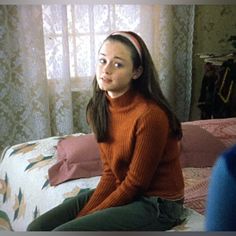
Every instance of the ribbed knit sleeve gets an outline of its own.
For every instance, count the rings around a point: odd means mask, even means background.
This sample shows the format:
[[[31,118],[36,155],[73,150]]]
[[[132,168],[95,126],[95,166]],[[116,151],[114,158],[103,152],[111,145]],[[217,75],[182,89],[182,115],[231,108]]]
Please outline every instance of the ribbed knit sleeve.
[[[99,182],[94,192],[89,200],[83,209],[79,212],[78,217],[80,217],[86,215],[93,209],[94,209],[115,190],[115,180],[114,176],[106,162],[103,165],[103,173]]]

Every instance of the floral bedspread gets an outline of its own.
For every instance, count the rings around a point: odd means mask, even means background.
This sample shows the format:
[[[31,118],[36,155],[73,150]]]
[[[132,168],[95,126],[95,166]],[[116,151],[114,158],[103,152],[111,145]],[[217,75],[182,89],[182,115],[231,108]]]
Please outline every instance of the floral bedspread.
[[[50,138],[42,139],[13,146],[6,149],[2,155],[0,165],[0,228],[7,229],[11,229],[15,231],[25,231],[28,225],[33,219],[62,202],[66,199],[77,194],[81,189],[90,188],[95,188],[98,182],[100,177],[94,177],[87,179],[79,179],[67,182],[54,187],[50,186],[48,179],[48,170],[56,161],[56,148],[57,142],[63,137],[52,137]]]
[[[99,180],[99,176],[68,181],[57,186],[50,186],[48,179],[48,170],[56,161],[56,147],[58,142],[63,136],[57,137],[52,137],[20,144],[6,148],[2,154],[0,162],[0,230],[25,231],[29,223],[34,219],[45,212],[64,201],[65,199],[73,196],[83,189],[90,188],[95,188]],[[189,210],[189,215],[187,220],[180,226],[172,230],[174,231],[202,231],[203,229],[204,216],[193,210]],[[80,133],[73,135],[81,135]]]

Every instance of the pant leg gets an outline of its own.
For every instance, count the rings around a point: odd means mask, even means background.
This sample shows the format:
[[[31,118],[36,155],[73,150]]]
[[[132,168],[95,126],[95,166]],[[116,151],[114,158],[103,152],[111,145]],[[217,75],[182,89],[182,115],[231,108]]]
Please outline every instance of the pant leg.
[[[78,213],[88,201],[94,190],[88,190],[80,193],[76,196],[67,200],[66,200],[61,204],[41,215],[28,225],[27,230],[28,231],[50,231],[57,227],[57,226],[62,225],[67,222],[72,220],[76,217]]]
[[[56,231],[162,231],[167,230],[175,226],[183,221],[181,218],[183,214],[183,208],[182,204],[178,204],[175,202],[167,201],[163,201],[156,197],[143,197],[129,204],[122,206],[117,207],[113,207],[96,212],[80,218],[75,219],[60,226],[54,229]]]

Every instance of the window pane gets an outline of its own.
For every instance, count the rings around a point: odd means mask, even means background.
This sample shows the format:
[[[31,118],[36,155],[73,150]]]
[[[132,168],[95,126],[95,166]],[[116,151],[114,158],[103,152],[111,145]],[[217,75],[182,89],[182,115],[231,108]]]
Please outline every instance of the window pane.
[[[91,55],[90,42],[90,36],[69,36],[69,40],[70,60],[70,71],[71,77],[76,77],[91,76],[91,62],[90,57],[91,59],[90,53]]]
[[[140,23],[140,9],[139,5],[115,5],[115,26],[117,30],[132,30],[137,31],[138,27]]]
[[[140,5],[117,5],[111,4],[89,5],[82,4],[84,5],[67,5],[67,23],[62,18],[60,12],[56,5],[49,5],[51,6],[42,5],[43,13],[46,61],[48,79],[52,79],[60,74],[60,65],[62,65],[58,62],[63,60],[63,42],[66,46],[65,39],[62,38],[62,30],[68,27],[68,40],[70,64],[70,74],[72,78],[79,79],[83,77],[90,77],[94,75],[95,71],[95,63],[97,60],[97,54],[102,42],[109,33],[116,30],[131,30],[139,32],[140,20]]]
[[[44,5],[42,6],[43,16],[44,32],[49,35],[61,35],[62,33],[62,29],[61,24],[62,26],[62,20],[60,12],[60,8],[59,10],[56,6],[52,6]]]
[[[100,33],[109,32],[109,31],[111,28],[111,21],[110,19],[111,17],[109,5],[95,5],[94,8],[94,30],[96,33]]]
[[[89,6],[87,5],[68,5],[67,8],[68,26],[69,34],[86,34],[90,33],[89,8]]]
[[[76,44],[77,62],[77,75],[83,76],[87,76],[91,75],[91,61],[90,56],[91,58],[90,41],[90,36],[78,36],[80,37],[76,37]]]

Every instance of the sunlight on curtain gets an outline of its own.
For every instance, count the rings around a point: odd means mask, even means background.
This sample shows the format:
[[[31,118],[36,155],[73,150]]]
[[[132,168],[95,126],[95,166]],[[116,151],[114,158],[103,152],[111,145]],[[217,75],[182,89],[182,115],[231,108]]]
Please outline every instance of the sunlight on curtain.
[[[88,130],[85,118],[85,108],[91,92],[91,84],[95,70],[96,56],[102,40],[110,33],[116,30],[132,30],[140,34],[147,44],[159,72],[161,85],[165,94],[181,120],[188,120],[191,97],[191,73],[192,39],[194,16],[194,6],[136,5],[116,5],[112,4],[100,5],[91,5],[64,5],[0,6],[0,93],[0,134],[0,150],[8,145],[55,135],[61,135]]]
[[[72,104],[72,100],[70,80],[70,66],[69,55],[68,38],[67,17],[67,13],[65,5],[52,5],[47,7],[43,7],[43,16],[42,20],[43,24],[46,64],[47,72],[48,84],[50,107],[50,111],[51,125],[52,135],[58,135],[69,134],[73,133],[73,123]]]

